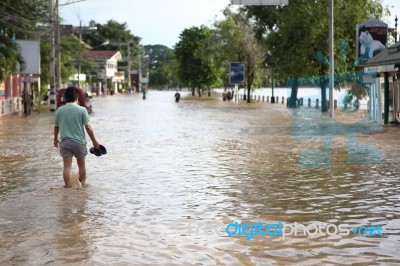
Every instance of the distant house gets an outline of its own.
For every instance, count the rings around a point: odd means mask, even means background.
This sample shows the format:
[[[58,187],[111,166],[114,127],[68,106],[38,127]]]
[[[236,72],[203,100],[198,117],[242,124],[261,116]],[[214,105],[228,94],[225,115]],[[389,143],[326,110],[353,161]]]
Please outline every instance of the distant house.
[[[60,25],[60,36],[73,36],[75,29],[73,25]]]
[[[100,50],[96,51],[85,51],[82,56],[84,58],[88,60],[93,62],[95,70],[97,70],[95,74],[97,78],[98,89],[105,94],[108,90],[112,93],[117,92],[120,84],[124,81],[124,75],[118,71],[118,61],[122,61],[122,56],[119,51]]]

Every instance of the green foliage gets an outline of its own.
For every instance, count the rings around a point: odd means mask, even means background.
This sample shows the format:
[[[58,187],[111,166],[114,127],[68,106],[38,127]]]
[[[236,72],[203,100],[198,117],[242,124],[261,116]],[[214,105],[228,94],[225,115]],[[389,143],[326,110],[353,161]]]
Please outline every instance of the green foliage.
[[[177,75],[177,60],[176,62],[174,51],[166,46],[162,45],[148,45],[144,47],[145,53],[148,57],[146,58],[146,62],[148,65],[150,76],[149,86],[160,89],[174,87],[178,84],[176,77]]]
[[[266,63],[273,66],[278,78],[282,80],[292,80],[307,76],[314,76],[319,82],[323,100],[325,100],[326,87],[328,80],[327,76],[329,68],[328,56],[329,52],[329,2],[325,0],[291,0],[289,5],[281,7],[269,6],[248,6],[243,9],[250,19],[255,19],[257,26],[256,36],[260,39],[265,41],[265,47],[269,54]],[[355,68],[356,35],[355,33],[356,25],[366,20],[372,15],[378,18],[384,13],[381,0],[356,0],[352,1],[342,0],[334,0],[334,28],[335,72],[346,73],[338,76],[335,84],[351,79],[358,80],[358,76],[354,74]],[[297,98],[297,82],[292,82],[292,99]],[[321,111],[327,111],[326,106],[323,101]]]
[[[328,25],[329,21],[328,10],[328,1],[324,0],[305,1],[301,0],[291,0],[289,5],[281,7],[269,6],[262,7],[258,6],[249,6],[244,9],[249,17],[255,20],[257,24],[257,37],[264,40],[270,55],[278,64],[274,63],[277,74],[281,79],[306,76],[317,76],[327,74],[328,70],[328,63],[327,59],[329,51]],[[381,0],[356,0],[352,1],[342,0],[335,0],[335,17],[334,22],[335,44],[335,71],[344,72],[354,70],[356,43],[355,29],[357,24],[366,20],[372,15],[379,18],[384,12]]]
[[[9,38],[11,37],[6,36],[3,34],[4,35],[0,35],[0,81],[4,81],[7,77],[16,72],[17,65],[18,51],[17,45]]]
[[[62,49],[61,58],[61,66],[62,64],[61,73],[62,79],[64,83],[68,83],[70,78],[73,74],[77,72],[79,61],[84,66],[86,62],[82,57],[81,53],[86,50],[86,47],[80,43],[78,39],[72,36],[61,37],[61,51]],[[85,67],[80,70],[84,73]]]
[[[128,42],[130,46],[129,45],[131,60],[134,63],[138,61],[133,59],[139,55],[139,46],[140,38],[132,34],[128,28],[126,23],[120,23],[113,20],[109,20],[105,25],[92,21],[89,23],[89,27],[97,28],[94,30],[82,31],[82,40],[90,46],[92,50],[105,50],[120,51],[123,57],[126,58],[128,54]]]
[[[49,40],[45,39],[43,40],[42,40],[40,44],[41,68],[41,91],[47,91],[47,87],[50,82],[49,63],[50,45]]]
[[[43,34],[42,30],[38,27],[45,24],[49,21],[48,12],[48,0],[2,0],[0,3],[0,29],[2,29],[9,34],[16,34],[17,39],[37,39],[37,36]]]
[[[175,48],[175,52],[178,63],[178,76],[181,81],[192,89],[194,95],[194,89],[196,88],[201,89],[212,85],[217,81],[219,76],[218,67],[210,60],[208,60],[201,56],[201,50],[212,35],[212,31],[208,28],[204,26],[199,27],[193,27],[189,29],[185,29],[180,36],[180,40]]]
[[[2,0],[0,3],[0,81],[5,79],[17,70],[17,65],[19,65],[20,69],[23,69],[25,63],[19,51],[19,47],[10,39],[14,38],[23,39],[29,38],[37,39],[42,32],[38,27],[48,20],[47,15],[47,0],[34,0],[30,1],[22,0]]]
[[[263,64],[265,56],[265,52],[259,40],[255,39],[254,25],[253,21],[248,19],[243,12],[234,13],[228,8],[224,10],[225,19],[214,23],[215,31],[214,36],[208,44],[204,55],[212,58],[216,58],[219,63],[219,67],[224,70],[221,79],[227,83],[229,75],[228,70],[229,62],[244,62],[246,67],[245,71],[245,75],[248,98],[250,101],[250,92],[253,85],[257,86],[261,86],[263,82]]]
[[[62,37],[60,41],[61,49],[61,78],[63,83],[69,83],[69,77],[76,73],[78,68],[78,62],[81,61],[83,65],[85,65],[83,60],[81,57],[81,53],[86,49],[84,45],[80,44],[79,40],[71,35],[66,37]],[[47,89],[48,84],[50,83],[49,66],[50,44],[48,39],[42,39],[40,48],[41,56],[41,81],[42,91]]]

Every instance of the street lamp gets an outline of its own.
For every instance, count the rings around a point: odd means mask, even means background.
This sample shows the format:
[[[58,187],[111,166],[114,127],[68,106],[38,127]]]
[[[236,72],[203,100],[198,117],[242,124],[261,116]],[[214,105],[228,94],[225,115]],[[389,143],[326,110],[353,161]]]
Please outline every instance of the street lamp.
[[[397,41],[397,33],[398,35],[397,30],[397,23],[398,19],[396,14],[395,21],[395,27],[394,31],[395,35],[395,44]]]
[[[334,104],[333,100],[334,82],[334,0],[329,0],[329,41],[330,39],[329,46],[329,105],[330,115],[333,119],[334,115]]]
[[[142,73],[142,69],[141,56],[142,46],[140,45],[138,45],[138,90],[142,90],[141,85]]]
[[[130,49],[132,41],[133,40],[129,40],[127,44],[127,75],[128,75],[127,79],[128,85],[127,83],[128,87],[128,91],[131,87],[131,47]]]
[[[51,33],[49,37],[49,41],[51,46],[49,58],[49,74],[50,96],[50,103],[49,107],[51,112],[55,112],[56,110],[56,93],[57,91],[55,85],[55,52],[56,48],[55,41],[56,36],[55,13],[56,15],[55,8],[59,9],[58,8],[57,4],[55,7],[53,0],[49,0],[49,9],[50,17],[49,24],[51,28]]]
[[[267,52],[266,63],[267,61],[266,66],[267,68],[268,66],[271,70],[271,91],[272,89],[271,103],[275,103],[274,90],[274,69],[276,65],[276,61],[273,56],[272,56],[270,51]],[[273,50],[273,47],[272,48]]]

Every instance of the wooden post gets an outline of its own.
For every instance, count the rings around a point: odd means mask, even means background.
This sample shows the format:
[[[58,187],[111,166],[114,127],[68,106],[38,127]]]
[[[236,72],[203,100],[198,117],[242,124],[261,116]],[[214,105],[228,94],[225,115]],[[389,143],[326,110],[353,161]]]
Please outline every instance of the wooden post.
[[[389,122],[389,74],[390,73],[386,72],[384,74],[384,124],[388,124]]]

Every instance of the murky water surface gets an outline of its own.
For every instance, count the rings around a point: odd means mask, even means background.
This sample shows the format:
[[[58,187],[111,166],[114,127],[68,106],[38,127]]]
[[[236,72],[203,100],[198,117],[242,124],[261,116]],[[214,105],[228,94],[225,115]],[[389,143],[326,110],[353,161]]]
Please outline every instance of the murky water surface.
[[[91,117],[92,125],[98,138],[108,149],[108,154],[101,157],[87,156],[87,164],[89,188],[85,189],[64,189],[62,177],[62,162],[57,149],[52,147],[53,114],[37,114],[27,117],[19,116],[0,118],[0,265],[57,265],[69,263],[75,265],[296,265],[374,264],[389,265],[400,265],[400,178],[398,128],[370,129],[363,124],[351,129],[329,122],[327,117],[314,110],[287,110],[283,105],[234,103],[211,100],[184,100],[174,103],[174,92],[156,92],[150,91],[145,102],[140,95],[118,95],[93,98],[94,113]],[[247,241],[245,236],[228,236],[224,227],[233,222],[254,224],[259,223],[301,223],[305,225],[319,223],[339,225],[348,224],[352,228],[363,226],[381,226],[384,230],[384,236],[335,235],[286,236],[285,241],[280,237],[258,235]],[[358,131],[374,131],[362,136]]]

